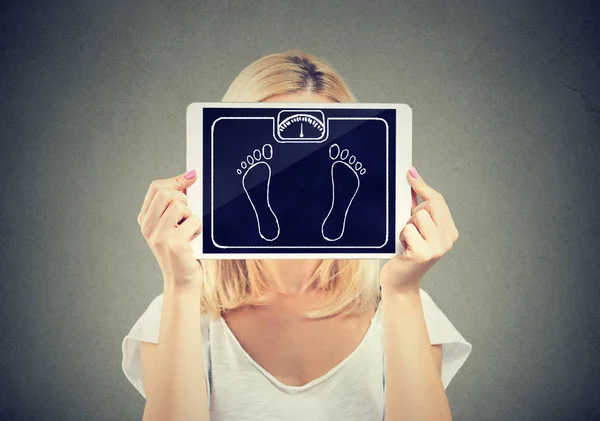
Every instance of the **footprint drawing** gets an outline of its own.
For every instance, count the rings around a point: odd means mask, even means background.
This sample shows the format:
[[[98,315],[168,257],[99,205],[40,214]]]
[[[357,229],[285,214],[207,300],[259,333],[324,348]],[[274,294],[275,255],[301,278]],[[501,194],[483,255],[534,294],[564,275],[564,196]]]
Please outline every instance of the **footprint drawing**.
[[[345,228],[347,214],[360,186],[360,178],[358,174],[363,175],[367,172],[360,161],[359,163],[354,155],[349,156],[350,152],[346,148],[340,152],[340,147],[336,144],[332,144],[329,149],[329,155],[333,162],[331,168],[332,192],[332,201],[330,209],[322,224],[322,236],[329,241],[337,241],[343,236]]]
[[[280,231],[279,222],[270,204],[270,193],[271,167],[266,161],[271,159],[273,155],[273,150],[271,144],[264,144],[261,150],[255,149],[252,154],[247,156],[245,161],[241,161],[240,168],[237,169],[237,174],[242,175],[242,185],[253,209],[256,217],[259,235],[266,241],[272,241],[279,237]],[[266,178],[267,180],[266,184],[262,181]],[[257,186],[250,189],[251,185]]]

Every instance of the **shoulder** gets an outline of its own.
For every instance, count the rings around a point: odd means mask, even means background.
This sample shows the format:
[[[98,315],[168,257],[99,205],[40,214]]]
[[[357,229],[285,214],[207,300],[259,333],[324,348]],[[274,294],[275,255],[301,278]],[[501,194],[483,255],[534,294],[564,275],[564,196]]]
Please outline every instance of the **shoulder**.
[[[140,393],[145,397],[145,392],[142,379],[142,374],[141,349],[143,343],[158,344],[160,324],[162,313],[164,294],[161,293],[152,300],[147,306],[143,312],[124,337],[122,343],[122,359],[121,366],[126,377]],[[203,348],[208,348],[210,341],[210,318],[208,314],[202,312],[201,323]],[[205,360],[205,366],[209,362]],[[206,359],[207,352],[204,353]]]
[[[467,341],[436,303],[427,291],[420,289],[420,295],[424,317],[433,353],[441,368],[441,374],[444,387],[447,387],[451,380],[466,361],[472,350],[472,344]],[[380,329],[383,330],[382,324]]]

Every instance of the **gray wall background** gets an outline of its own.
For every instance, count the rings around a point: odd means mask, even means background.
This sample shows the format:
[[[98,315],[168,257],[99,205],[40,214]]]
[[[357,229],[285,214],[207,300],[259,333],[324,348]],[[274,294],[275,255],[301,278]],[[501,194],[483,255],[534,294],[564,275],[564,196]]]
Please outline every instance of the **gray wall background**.
[[[458,329],[474,344],[473,353],[447,390],[455,420],[580,420],[600,417],[598,345],[599,341],[598,198],[600,111],[600,44],[598,7],[591,1],[334,1],[303,2],[287,1],[156,1],[140,2],[96,1],[15,2],[2,6],[0,40],[1,174],[1,409],[1,420],[141,420],[144,401],[121,372],[121,339],[162,287],[159,268],[135,221],[150,181],[185,172],[185,107],[193,101],[218,101],[243,66],[268,53],[299,47],[327,59],[339,70],[362,102],[407,102],[414,110],[414,163],[426,181],[446,197],[461,236],[453,248],[429,273],[422,284]]]

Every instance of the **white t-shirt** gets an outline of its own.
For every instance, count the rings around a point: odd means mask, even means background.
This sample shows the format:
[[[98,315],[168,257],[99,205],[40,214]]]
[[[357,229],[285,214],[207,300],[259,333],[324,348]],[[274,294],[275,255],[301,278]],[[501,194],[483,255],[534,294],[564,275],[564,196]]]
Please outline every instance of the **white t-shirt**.
[[[363,339],[348,357],[322,377],[302,386],[288,386],[283,384],[257,364],[244,350],[222,318],[212,319],[204,313],[201,321],[205,374],[208,386],[210,421],[241,421],[246,420],[271,421],[331,421],[335,420],[352,421],[380,421],[384,419],[385,397],[385,370],[383,329],[380,304]],[[457,330],[424,290],[420,291],[426,323],[431,344],[443,344],[441,379],[445,389],[469,355],[473,347]],[[162,309],[163,293],[154,299],[122,341],[122,368],[125,375],[142,396],[146,397],[142,378],[140,358],[140,341],[157,343]]]

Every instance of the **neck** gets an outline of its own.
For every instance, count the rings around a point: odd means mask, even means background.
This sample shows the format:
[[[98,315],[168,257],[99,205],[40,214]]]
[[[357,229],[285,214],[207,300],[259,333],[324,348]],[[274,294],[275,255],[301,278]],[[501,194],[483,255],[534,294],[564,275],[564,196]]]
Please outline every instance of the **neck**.
[[[309,280],[322,260],[294,259],[271,259],[269,260],[261,260],[263,265],[271,279],[271,291],[286,295],[292,295],[301,294],[314,289],[314,285]]]

